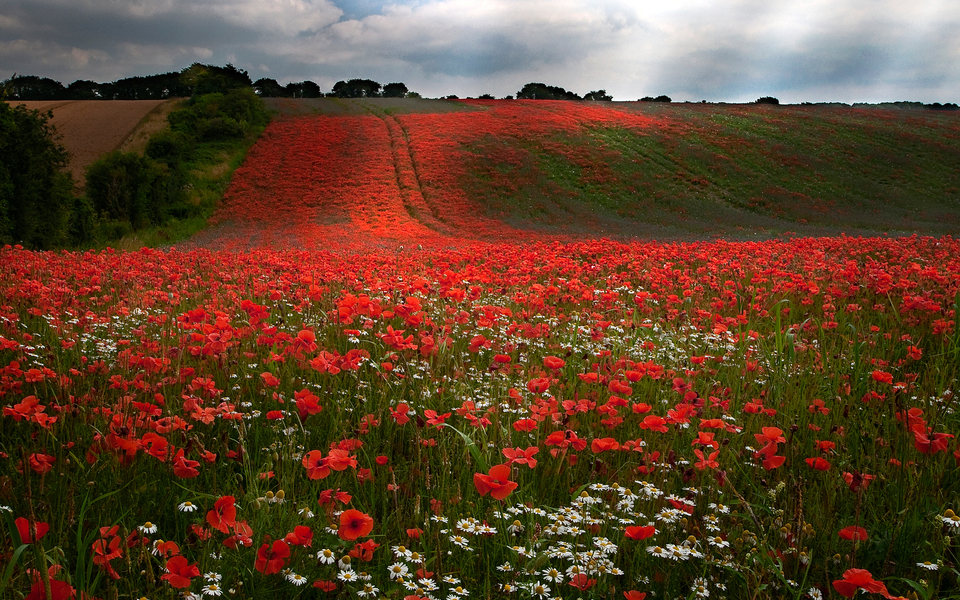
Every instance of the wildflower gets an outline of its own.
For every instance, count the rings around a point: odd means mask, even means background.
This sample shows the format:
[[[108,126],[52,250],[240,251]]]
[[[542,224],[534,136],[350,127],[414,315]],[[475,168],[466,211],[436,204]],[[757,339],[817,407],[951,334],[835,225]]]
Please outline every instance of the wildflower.
[[[652,555],[663,558],[671,558],[671,553],[667,550],[659,546],[651,546],[646,549]]]
[[[151,522],[147,521],[142,525],[138,526],[139,531],[145,534],[151,534],[155,533],[158,529],[156,525]]]
[[[341,570],[336,577],[343,582],[354,582],[358,580],[358,576],[354,571],[350,570]]]
[[[942,516],[938,516],[939,519],[943,524],[952,528],[955,530],[960,530],[960,516],[957,516],[952,509],[947,509]]]
[[[843,575],[843,579],[833,581],[832,585],[840,595],[848,598],[853,597],[858,589],[862,589],[870,593],[879,593],[889,597],[889,594],[883,582],[875,581],[869,571],[862,569],[848,569]]]
[[[509,480],[510,472],[510,468],[509,464],[501,464],[490,468],[488,474],[484,474],[478,473],[474,474],[474,483],[477,490],[482,497],[488,493],[494,498],[498,500],[503,500],[519,485]]]
[[[319,561],[323,564],[332,564],[335,560],[335,555],[331,550],[327,549],[323,549],[318,552],[316,556]]]
[[[410,571],[405,564],[397,562],[399,563],[394,563],[387,568],[387,570],[390,574],[390,579],[397,579],[402,578]]]
[[[544,569],[541,573],[546,580],[551,583],[562,583],[564,578],[562,573],[553,567],[548,569]]]
[[[185,557],[179,556],[175,556],[167,561],[166,566],[167,573],[161,576],[160,579],[167,581],[172,587],[180,589],[185,588],[190,586],[192,578],[201,575],[196,564],[190,565]]]
[[[370,584],[364,584],[363,588],[357,591],[357,595],[362,598],[364,598],[368,596],[375,597],[380,590],[374,586]]]
[[[918,567],[931,571],[937,571],[940,566],[936,563],[932,563],[928,561],[923,562],[916,563]]]
[[[196,505],[189,501],[185,501],[178,505],[178,510],[182,512],[194,512],[198,509]]]
[[[454,535],[449,538],[449,542],[450,541],[459,547],[468,550],[470,550],[469,544],[469,540],[459,535]]]
[[[838,535],[841,539],[853,541],[860,541],[868,539],[867,531],[863,528],[858,526],[849,526],[839,531]]]
[[[215,583],[211,583],[201,588],[201,592],[203,596],[218,596],[222,595],[222,589]]]
[[[647,526],[629,526],[625,528],[624,533],[626,538],[633,540],[642,540],[650,537],[656,533],[656,528],[652,524]]]
[[[355,509],[349,509],[340,514],[340,526],[337,532],[338,536],[344,540],[351,541],[361,537],[366,536],[372,531],[374,524],[372,517]]]
[[[284,540],[275,540],[272,545],[265,543],[258,550],[255,568],[262,573],[266,575],[277,573],[282,569],[287,559],[290,555],[289,545]]]
[[[544,584],[538,581],[530,586],[530,593],[535,596],[539,598],[549,597],[550,592],[550,588]]]
[[[215,583],[220,582],[222,578],[221,574],[214,572],[208,572],[203,575],[204,580],[210,583]]]

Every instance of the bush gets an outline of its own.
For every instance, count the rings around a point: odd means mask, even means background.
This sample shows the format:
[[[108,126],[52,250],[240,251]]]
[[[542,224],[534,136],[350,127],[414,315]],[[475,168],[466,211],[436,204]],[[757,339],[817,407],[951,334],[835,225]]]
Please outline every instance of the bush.
[[[779,101],[776,97],[763,97],[759,98],[754,102],[757,104],[764,104],[779,105]]]
[[[67,165],[68,155],[65,149],[58,143],[55,130],[49,122],[50,113],[45,114],[19,106],[14,107],[0,101],[0,244],[21,244],[29,248],[47,249],[69,244],[70,211],[73,205],[73,181],[71,176],[63,170]]]
[[[135,153],[114,151],[95,162],[87,170],[86,193],[95,211],[104,219],[128,222],[134,230],[162,222],[167,206],[171,203],[169,179],[170,171],[168,167],[147,157],[141,157]]]

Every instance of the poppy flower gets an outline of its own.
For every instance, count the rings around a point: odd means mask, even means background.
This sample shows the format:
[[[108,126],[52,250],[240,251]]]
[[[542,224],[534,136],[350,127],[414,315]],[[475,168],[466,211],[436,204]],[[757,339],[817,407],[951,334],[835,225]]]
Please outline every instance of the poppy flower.
[[[166,566],[167,573],[159,578],[168,582],[173,587],[179,589],[186,588],[191,585],[191,579],[200,575],[199,569],[196,563],[191,565],[185,557],[177,555],[167,561]]]
[[[890,599],[890,596],[883,582],[875,581],[869,571],[862,569],[849,569],[844,572],[843,579],[833,581],[832,585],[840,595],[850,598],[854,596],[859,588],[871,593],[879,593]]]
[[[230,528],[235,525],[236,513],[235,498],[232,496],[224,496],[216,501],[214,508],[207,513],[206,518],[207,523],[212,527],[224,533],[228,533]]]
[[[825,471],[830,469],[831,465],[828,461],[821,457],[816,457],[812,458],[806,458],[805,461],[810,467],[816,470]]]
[[[29,522],[26,518],[20,517],[15,520],[15,524],[23,544],[31,543],[44,537],[49,530],[49,525],[44,522],[35,522],[35,530],[36,536],[31,535],[31,530]]]
[[[511,470],[509,464],[500,464],[490,468],[488,474],[484,474],[478,473],[474,474],[474,484],[481,496],[485,496],[488,492],[494,499],[503,500],[519,485],[509,480]]]
[[[312,480],[322,479],[328,477],[331,470],[328,465],[320,450],[311,450],[304,455],[301,462],[306,469],[308,478]]]
[[[538,462],[537,459],[533,458],[533,455],[539,452],[539,446],[529,446],[526,450],[519,448],[505,448],[501,451],[508,460],[507,464],[511,464],[515,463],[528,465],[531,469],[535,468]]]
[[[279,573],[284,566],[287,558],[290,556],[290,550],[288,544],[283,540],[275,540],[272,545],[266,542],[258,549],[257,558],[255,564],[255,568],[265,575]]]
[[[841,539],[853,541],[859,541],[868,539],[867,531],[863,528],[858,526],[849,526],[839,531],[838,535]]]
[[[307,526],[295,526],[294,531],[288,534],[284,537],[284,541],[291,545],[308,547],[312,545],[313,533],[311,529]]]
[[[656,528],[652,524],[647,526],[627,526],[624,531],[624,534],[626,538],[639,541],[650,537],[656,533]]]
[[[361,537],[366,536],[372,531],[374,524],[373,518],[363,512],[353,509],[349,509],[340,514],[340,524],[337,532],[339,537],[344,540],[351,541]]]

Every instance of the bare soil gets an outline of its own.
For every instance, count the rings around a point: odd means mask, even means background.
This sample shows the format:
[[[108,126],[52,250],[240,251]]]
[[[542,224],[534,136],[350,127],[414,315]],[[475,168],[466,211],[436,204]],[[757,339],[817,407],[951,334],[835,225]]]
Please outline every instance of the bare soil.
[[[50,122],[61,136],[60,142],[70,154],[69,170],[78,185],[83,186],[86,168],[105,153],[121,148],[142,152],[149,134],[144,137],[138,134],[142,130],[158,130],[164,126],[166,114],[178,100],[81,100],[77,101],[29,101],[20,103],[32,110],[52,111],[53,116]],[[132,145],[128,148],[123,147],[128,141]]]

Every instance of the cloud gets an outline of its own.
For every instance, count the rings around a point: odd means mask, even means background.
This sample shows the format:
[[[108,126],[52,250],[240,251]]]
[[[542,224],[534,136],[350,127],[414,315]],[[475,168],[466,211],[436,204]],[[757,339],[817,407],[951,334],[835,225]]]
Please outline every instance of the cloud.
[[[106,80],[182,68],[194,61],[236,65],[250,71],[251,77],[272,76],[282,83],[312,79],[328,90],[339,79],[357,77],[403,82],[425,95],[493,93],[497,96],[516,92],[525,82],[540,81],[581,93],[605,87],[617,100],[664,94],[680,100],[750,101],[761,95],[778,95],[782,101],[861,100],[918,99],[926,101],[957,101],[960,91],[960,6],[953,0],[672,0],[295,0],[7,0],[0,21],[0,75],[14,71],[49,76],[67,82],[79,78]]]

